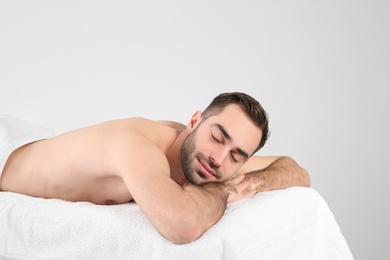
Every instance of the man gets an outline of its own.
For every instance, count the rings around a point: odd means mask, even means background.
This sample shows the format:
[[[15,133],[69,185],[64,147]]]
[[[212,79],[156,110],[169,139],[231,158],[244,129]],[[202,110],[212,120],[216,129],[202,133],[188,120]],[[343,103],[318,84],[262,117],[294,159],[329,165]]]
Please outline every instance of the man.
[[[224,212],[227,203],[252,196],[258,192],[286,188],[292,186],[311,186],[308,173],[288,157],[271,157],[251,156],[264,145],[268,137],[268,121],[265,111],[255,99],[244,93],[223,93],[216,97],[203,113],[197,111],[191,118],[187,126],[175,122],[161,121],[153,121],[142,118],[133,118],[111,121],[73,131],[47,139],[29,143],[14,150],[9,156],[2,171],[0,189],[43,198],[57,198],[72,201],[87,201],[98,204],[124,203],[133,200],[137,203],[160,233],[174,243],[185,243],[195,240],[220,219]]]

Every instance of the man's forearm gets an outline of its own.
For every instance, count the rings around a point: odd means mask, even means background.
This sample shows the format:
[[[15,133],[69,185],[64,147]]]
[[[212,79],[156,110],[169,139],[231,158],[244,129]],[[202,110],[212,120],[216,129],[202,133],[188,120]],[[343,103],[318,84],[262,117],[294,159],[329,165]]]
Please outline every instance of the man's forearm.
[[[288,157],[281,157],[267,167],[261,170],[254,171],[246,173],[246,174],[256,191],[257,192],[267,191],[280,189],[284,189],[289,187],[296,186],[310,187],[311,183],[310,178],[306,170],[302,168],[292,159]]]
[[[189,242],[196,239],[200,236],[220,219],[224,212],[226,208],[228,193],[223,187],[221,183],[209,183],[202,186],[197,186],[190,184],[185,186],[184,190],[188,196],[188,200],[189,211],[186,215],[187,218],[193,218],[192,223],[193,228],[189,237]]]
[[[233,200],[241,194],[250,184],[243,174],[234,178],[229,181],[222,183],[206,183],[199,186],[189,184],[183,187],[189,201],[186,208],[190,210],[186,212],[186,218],[193,218],[191,226],[193,226],[189,239],[194,240],[200,236],[220,219],[224,213],[229,200]]]

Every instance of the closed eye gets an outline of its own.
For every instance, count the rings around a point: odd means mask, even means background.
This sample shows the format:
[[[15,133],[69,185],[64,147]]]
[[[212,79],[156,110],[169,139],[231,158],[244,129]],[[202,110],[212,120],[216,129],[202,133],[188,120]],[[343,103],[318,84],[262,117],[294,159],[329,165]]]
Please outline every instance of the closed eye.
[[[242,155],[234,151],[233,151],[229,154],[231,155],[231,159],[236,163],[240,162],[238,161],[240,160],[236,158],[241,156],[242,156]],[[211,135],[212,139],[216,142],[222,144],[223,144],[223,141],[222,141],[216,137],[212,134]]]
[[[231,153],[231,157],[234,162],[237,163],[238,163],[238,160],[236,158],[234,153]]]
[[[218,139],[213,135],[211,135],[212,139],[217,142],[220,143],[222,143],[222,141]]]
[[[218,124],[213,124],[213,129],[218,129],[215,133],[212,129],[211,133],[211,136],[212,140],[220,144],[225,144],[226,140],[231,142],[232,141],[232,137],[231,137],[223,126]],[[243,150],[239,147],[237,147],[233,150],[231,150],[231,157],[234,162],[237,163],[241,161],[244,161],[249,158],[249,154]]]
[[[232,150],[231,152],[231,156],[232,160],[236,163],[243,161],[245,161],[247,159],[246,154],[244,154],[240,153],[240,150],[236,151],[237,150]]]

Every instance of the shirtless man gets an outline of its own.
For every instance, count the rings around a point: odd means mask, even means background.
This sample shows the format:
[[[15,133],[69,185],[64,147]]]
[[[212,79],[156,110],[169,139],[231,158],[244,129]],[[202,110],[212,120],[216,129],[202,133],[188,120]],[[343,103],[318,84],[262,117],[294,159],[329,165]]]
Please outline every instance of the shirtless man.
[[[0,190],[15,192],[37,197],[62,199],[70,201],[87,201],[98,204],[124,203],[133,200],[137,203],[158,231],[169,240],[175,243],[185,243],[195,240],[220,219],[226,208],[227,203],[252,196],[258,192],[297,186],[310,186],[310,179],[306,171],[297,165],[295,161],[287,157],[275,157],[251,156],[265,144],[268,136],[268,119],[261,105],[251,97],[243,93],[223,93],[215,98],[204,112],[197,111],[191,118],[187,126],[175,122],[161,121],[153,121],[142,118],[133,118],[111,121],[73,131],[47,139],[26,144],[11,153],[3,168],[0,183]]]

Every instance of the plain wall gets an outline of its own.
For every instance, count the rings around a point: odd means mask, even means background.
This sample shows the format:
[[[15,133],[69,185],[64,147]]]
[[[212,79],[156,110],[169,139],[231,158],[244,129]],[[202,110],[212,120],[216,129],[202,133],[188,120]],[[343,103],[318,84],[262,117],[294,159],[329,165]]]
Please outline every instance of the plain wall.
[[[271,138],[259,155],[289,155],[310,172],[313,186],[327,201],[356,259],[390,259],[388,247],[389,219],[388,164],[390,141],[390,107],[389,103],[390,71],[390,1],[128,1],[0,1],[0,114],[9,114],[47,127],[58,133],[111,119],[136,116],[158,119],[174,120],[186,123],[197,109],[203,110],[215,95],[228,91],[246,92],[259,100],[268,112],[271,126]]]

